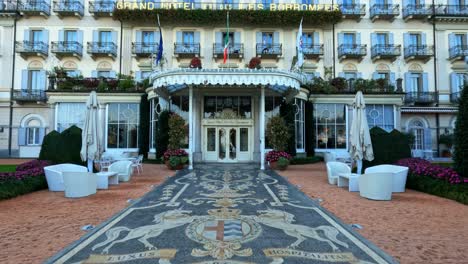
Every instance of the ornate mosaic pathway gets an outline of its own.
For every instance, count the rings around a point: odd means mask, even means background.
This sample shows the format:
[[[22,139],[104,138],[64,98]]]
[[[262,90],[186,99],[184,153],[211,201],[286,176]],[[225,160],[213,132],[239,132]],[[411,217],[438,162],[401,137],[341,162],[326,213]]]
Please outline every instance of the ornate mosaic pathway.
[[[256,170],[252,165],[200,165],[195,170],[180,172],[137,202],[49,260],[48,263],[153,263],[166,264],[173,263],[226,264],[268,263],[275,264],[290,263],[394,263],[391,257],[358,235],[274,172]]]

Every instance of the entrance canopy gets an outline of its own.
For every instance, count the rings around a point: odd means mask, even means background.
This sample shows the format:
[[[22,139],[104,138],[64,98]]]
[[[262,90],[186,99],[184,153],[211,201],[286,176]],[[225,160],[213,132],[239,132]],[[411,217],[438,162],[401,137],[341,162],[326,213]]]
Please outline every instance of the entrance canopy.
[[[160,96],[165,97],[190,86],[202,86],[207,87],[211,86],[256,87],[261,86],[274,91],[286,97],[297,94],[299,92],[301,84],[305,83],[306,79],[304,75],[284,70],[268,69],[263,70],[239,69],[175,69],[165,71],[152,73],[151,79],[155,92]]]

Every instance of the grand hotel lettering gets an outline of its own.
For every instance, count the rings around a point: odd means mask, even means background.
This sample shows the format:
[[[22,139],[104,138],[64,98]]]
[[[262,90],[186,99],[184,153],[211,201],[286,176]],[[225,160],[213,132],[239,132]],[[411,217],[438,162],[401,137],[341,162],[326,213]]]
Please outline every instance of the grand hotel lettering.
[[[258,10],[281,11],[339,11],[339,6],[335,4],[274,4],[274,3],[267,5],[259,3],[239,3],[234,5],[232,4],[208,3],[190,3],[176,2],[172,3],[166,2],[159,3],[153,2],[125,2],[119,1],[116,6],[117,9],[143,10],[166,9],[176,9],[193,10],[197,9],[218,10],[231,10],[235,9],[240,10]]]

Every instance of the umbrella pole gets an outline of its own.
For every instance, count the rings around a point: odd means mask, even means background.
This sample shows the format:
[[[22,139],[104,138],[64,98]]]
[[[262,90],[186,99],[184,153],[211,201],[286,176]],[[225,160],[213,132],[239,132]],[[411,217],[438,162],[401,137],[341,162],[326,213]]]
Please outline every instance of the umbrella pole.
[[[89,159],[88,158],[87,163],[88,172],[93,172],[93,160]]]
[[[362,159],[358,159],[360,160],[357,160],[357,174],[360,175],[361,175],[362,171]]]

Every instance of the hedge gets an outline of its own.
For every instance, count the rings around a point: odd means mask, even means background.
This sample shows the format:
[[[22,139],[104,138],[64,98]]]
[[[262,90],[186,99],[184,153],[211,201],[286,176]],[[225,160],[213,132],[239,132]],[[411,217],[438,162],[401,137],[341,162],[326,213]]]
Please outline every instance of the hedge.
[[[298,165],[307,164],[311,164],[323,161],[323,158],[321,157],[316,156],[312,156],[310,157],[294,157],[290,162],[291,165]]]
[[[410,174],[408,174],[406,185],[407,188],[438,196],[450,199],[468,205],[468,184],[451,184],[448,182],[443,180],[426,177],[417,176]]]
[[[4,181],[0,181],[0,200],[13,198],[17,196],[44,189],[47,189],[47,183],[44,175],[40,175],[42,176],[28,177],[22,180],[15,180],[13,179]]]
[[[67,163],[71,163],[81,165],[85,164],[81,159],[80,155],[82,139],[81,138],[81,134],[82,130],[76,126],[72,126],[61,133],[59,133],[55,130],[46,135],[43,142],[39,156],[39,160],[49,160],[54,164]]]

